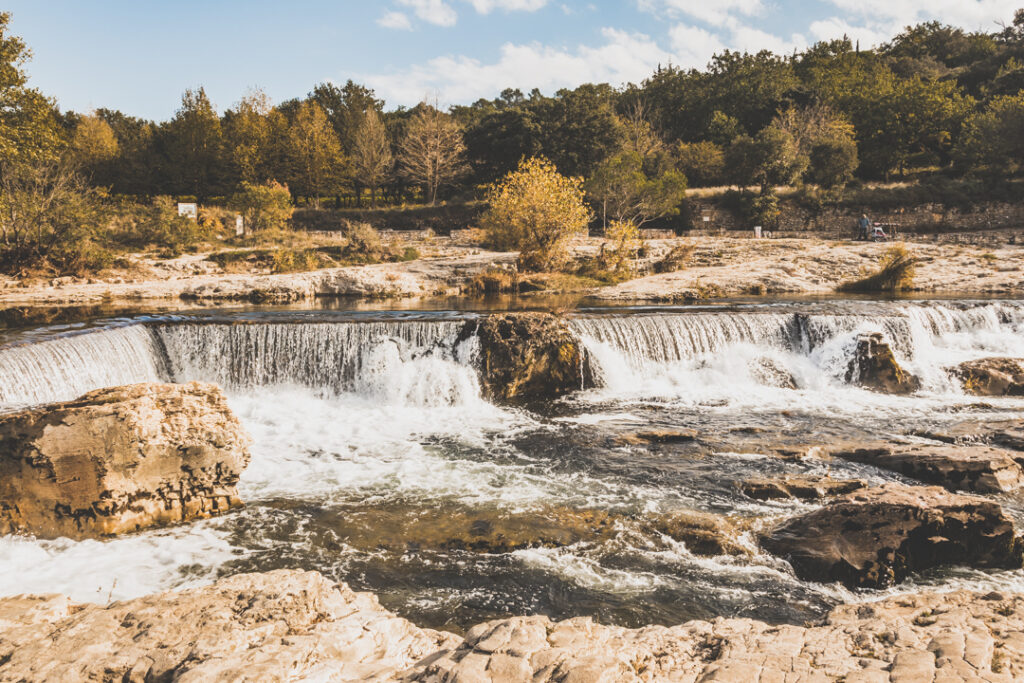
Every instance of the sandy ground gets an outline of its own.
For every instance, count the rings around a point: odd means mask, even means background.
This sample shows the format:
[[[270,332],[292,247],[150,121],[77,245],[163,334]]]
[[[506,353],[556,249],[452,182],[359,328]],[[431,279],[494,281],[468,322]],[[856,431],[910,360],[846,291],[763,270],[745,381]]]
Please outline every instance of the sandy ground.
[[[434,237],[427,243],[416,245],[425,256],[417,261],[324,269],[305,273],[226,273],[200,253],[167,260],[137,257],[135,269],[125,275],[88,279],[60,278],[49,281],[0,280],[0,306],[26,305],[85,304],[116,300],[293,301],[335,296],[376,298],[456,296],[469,279],[490,267],[512,267],[516,254],[492,252]],[[725,237],[702,237],[648,241],[648,256],[637,265],[639,273],[652,273],[653,264],[673,247],[686,241],[697,247],[683,269],[675,272],[646,275],[617,285],[598,288],[589,293],[595,298],[613,301],[676,301],[757,294],[818,295],[834,292],[841,283],[858,278],[873,268],[888,245],[808,238],[761,240]],[[981,246],[924,242],[907,244],[920,259],[914,291],[950,295],[1024,295],[1024,245]],[[596,253],[602,240],[595,238],[579,238],[571,246],[575,254]]]

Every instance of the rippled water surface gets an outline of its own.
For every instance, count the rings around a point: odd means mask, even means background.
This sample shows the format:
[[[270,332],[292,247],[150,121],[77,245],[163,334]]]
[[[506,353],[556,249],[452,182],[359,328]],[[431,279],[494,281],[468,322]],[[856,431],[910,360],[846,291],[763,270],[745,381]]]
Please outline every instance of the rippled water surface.
[[[763,303],[701,308],[579,309],[569,319],[584,343],[596,384],[558,401],[501,407],[483,399],[477,378],[475,338],[456,343],[464,322],[479,312],[220,311],[119,317],[98,322],[21,327],[0,348],[0,408],[71,398],[93,388],[139,381],[214,381],[224,386],[232,406],[254,438],[253,459],[239,486],[247,508],[219,519],[100,542],[0,538],[0,594],[57,591],[100,602],[213,579],[222,574],[286,567],[310,568],[379,594],[383,604],[423,625],[459,629],[488,617],[540,612],[559,618],[584,614],[628,626],[722,615],[754,616],[773,621],[798,621],[820,614],[834,603],[877,596],[796,580],[786,563],[757,551],[756,532],[785,516],[812,509],[807,503],[756,502],[739,493],[736,483],[754,476],[799,473],[865,478],[875,483],[901,478],[867,466],[819,459],[785,460],[770,454],[782,446],[805,446],[845,439],[903,436],[968,420],[1020,420],[1024,401],[965,397],[943,368],[986,355],[1024,357],[1024,301],[894,302],[839,301]],[[903,364],[923,379],[923,391],[911,397],[884,396],[855,388],[844,381],[858,333],[885,333]],[[727,515],[747,555],[703,557],[652,529],[648,522],[681,510]],[[1024,590],[1024,573],[946,569],[902,586],[991,586]],[[639,430],[696,430],[693,442],[649,444],[628,437]],[[598,534],[570,532],[596,511],[612,521]],[[1024,519],[1016,496],[999,499],[1017,519]]]

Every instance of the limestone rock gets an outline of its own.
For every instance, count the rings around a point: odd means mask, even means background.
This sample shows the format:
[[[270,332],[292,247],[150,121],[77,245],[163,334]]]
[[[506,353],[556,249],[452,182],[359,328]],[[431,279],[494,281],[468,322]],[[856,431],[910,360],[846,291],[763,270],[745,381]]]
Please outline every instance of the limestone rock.
[[[848,586],[880,588],[900,582],[912,573],[943,565],[965,565],[973,567],[1018,568],[1022,567],[1022,548],[1011,521],[998,504],[980,498],[950,493],[938,487],[909,487],[894,483],[841,496],[819,510],[784,521],[760,540],[766,551],[789,560],[797,575],[804,579],[825,582],[840,581]]]
[[[476,625],[463,637],[419,628],[383,609],[372,594],[355,592],[314,572],[282,570],[225,578],[208,587],[168,592],[108,605],[74,605],[61,596],[22,596],[0,599],[0,682],[85,680],[122,681],[287,681],[294,680],[518,683],[695,681],[808,683],[826,681],[916,683],[921,680],[1010,682],[1024,677],[1024,595],[961,592],[896,596],[883,601],[840,606],[814,626],[774,625],[751,619],[721,618],[637,629],[600,625],[585,617],[555,623],[542,616],[505,618]]]
[[[848,493],[864,488],[868,485],[862,479],[834,479],[828,476],[819,476],[799,475],[776,478],[759,478],[749,479],[740,483],[740,490],[749,497],[758,500],[792,499],[807,500],[816,500]]]
[[[953,375],[961,381],[966,392],[978,396],[1024,396],[1024,360],[1008,358],[985,358],[963,363],[953,369]]]
[[[920,380],[903,369],[896,360],[891,348],[879,332],[858,337],[855,355],[847,370],[846,381],[855,383],[865,388],[881,392],[895,394],[910,394],[920,389]]]
[[[999,493],[1013,491],[1024,485],[1024,468],[1006,451],[985,446],[975,446],[893,445],[883,443],[879,444],[857,444],[829,449],[831,456],[847,460],[864,463],[897,472],[926,483],[939,485],[952,491],[969,491],[983,493]]]
[[[966,421],[954,424],[944,428],[918,431],[915,435],[952,444],[990,444],[1016,451],[1024,451],[1024,422],[1008,420],[1004,421]],[[1016,455],[1019,461],[1024,457]]]
[[[772,387],[790,389],[797,389],[798,385],[796,379],[788,369],[770,357],[762,356],[751,362],[749,366],[752,377],[761,384]]]
[[[421,629],[383,609],[372,594],[354,592],[343,584],[335,585],[317,573],[282,570],[261,574],[239,574],[203,588],[161,593],[106,606],[71,605],[57,596],[0,600],[0,623],[16,621],[17,628],[0,630],[0,681],[168,681],[193,682],[219,680],[250,681],[330,680],[386,681],[431,653],[453,646],[459,640],[450,634]]]
[[[73,400],[0,416],[0,533],[28,532],[47,539],[62,536],[77,538],[112,535],[214,515],[242,505],[235,486],[249,459],[249,437],[231,411],[221,390],[212,384],[142,384],[98,390]]]
[[[747,683],[753,682],[822,683],[841,680],[850,683],[919,683],[923,681],[1019,681],[1024,675],[1024,596],[985,595],[961,592],[893,597],[881,602],[843,606],[834,609],[822,623],[810,626],[770,625],[756,620],[732,618],[690,622],[673,627],[653,626],[637,629],[599,625],[584,617],[555,623],[543,616],[519,617],[488,622],[470,629],[461,645],[417,663],[401,680],[431,683],[458,681],[483,681],[508,683],[599,682],[692,682]]]
[[[489,316],[480,321],[470,321],[460,335],[463,339],[475,333],[479,339],[482,385],[490,397],[502,400],[524,400],[555,397],[580,389],[584,383],[582,346],[564,319],[545,313],[509,313]]]

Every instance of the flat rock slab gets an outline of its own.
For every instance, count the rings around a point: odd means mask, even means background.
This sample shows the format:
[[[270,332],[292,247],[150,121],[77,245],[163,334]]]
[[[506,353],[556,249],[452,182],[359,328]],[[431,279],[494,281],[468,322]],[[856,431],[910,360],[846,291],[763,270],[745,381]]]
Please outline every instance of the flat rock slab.
[[[912,573],[939,566],[956,565],[985,568],[1021,568],[1022,548],[1012,522],[998,504],[977,497],[954,494],[938,487],[912,487],[892,483],[842,496],[820,509],[785,521],[762,537],[761,544],[768,552],[788,560],[799,577],[808,580],[826,582],[839,581],[850,587],[883,588],[902,581]]]
[[[454,635],[421,629],[383,609],[373,594],[352,592],[347,586],[335,584],[317,573],[282,570],[261,574],[240,574],[204,588],[167,592],[101,607],[96,605],[71,605],[61,596],[21,597],[0,601],[0,625],[16,624],[0,630],[0,681],[168,681],[195,682],[220,680],[251,681],[331,680],[336,681],[393,681],[395,674],[430,654],[459,642]]]
[[[1018,421],[964,421],[946,427],[915,432],[915,435],[947,443],[958,444],[990,444],[1016,451],[1024,452],[1024,422]],[[1019,462],[1024,460],[1024,455],[1015,455]]]
[[[983,445],[966,446],[946,445],[895,445],[881,443],[841,445],[831,448],[828,453],[833,457],[867,464],[897,472],[926,483],[938,485],[952,491],[967,491],[983,493],[1000,493],[1013,491],[1024,485],[1024,471],[1012,452]]]
[[[738,485],[745,496],[758,500],[782,500],[786,499],[817,500],[853,492],[867,487],[867,482],[859,479],[836,479],[826,476],[797,475],[777,478],[756,478],[745,480]]]
[[[288,681],[293,680],[520,683],[697,681],[806,683],[832,681],[916,683],[920,681],[1020,681],[1024,673],[1024,595],[962,592],[899,596],[882,601],[836,607],[822,622],[811,626],[773,625],[750,619],[725,619],[632,629],[597,624],[587,617],[554,622],[543,616],[516,617],[486,622],[470,628],[465,637],[420,628],[382,608],[373,594],[357,593],[314,572],[280,570],[262,574],[243,574],[221,580],[211,586],[162,593],[104,606],[72,604],[62,596],[20,596],[0,600],[0,682],[93,680],[114,681]]]
[[[235,485],[248,462],[250,439],[228,406],[222,391],[212,384],[140,384],[94,391],[75,400],[0,416],[0,533],[28,532],[42,538],[69,537],[76,539],[111,535],[212,516],[242,505]]]

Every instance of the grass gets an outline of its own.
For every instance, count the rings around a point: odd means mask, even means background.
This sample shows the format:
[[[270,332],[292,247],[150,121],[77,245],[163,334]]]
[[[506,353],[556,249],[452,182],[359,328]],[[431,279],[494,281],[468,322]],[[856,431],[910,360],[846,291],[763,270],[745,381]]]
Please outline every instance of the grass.
[[[674,272],[685,268],[698,247],[693,242],[686,242],[675,247],[662,259],[654,264],[653,268],[656,273],[661,273]]]
[[[841,284],[838,289],[842,292],[853,293],[893,293],[902,291],[912,288],[916,272],[917,257],[902,243],[891,245],[879,258],[877,269],[857,280]]]

